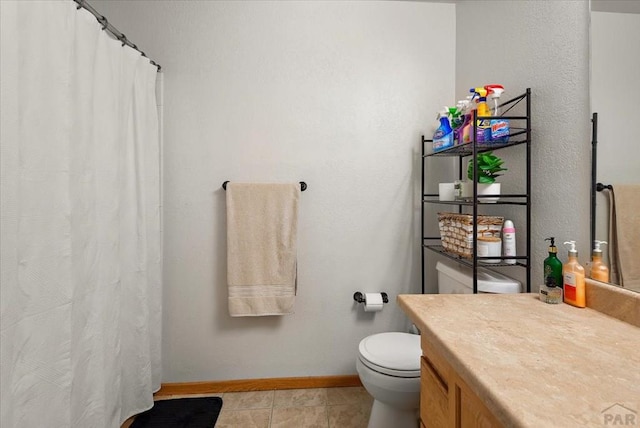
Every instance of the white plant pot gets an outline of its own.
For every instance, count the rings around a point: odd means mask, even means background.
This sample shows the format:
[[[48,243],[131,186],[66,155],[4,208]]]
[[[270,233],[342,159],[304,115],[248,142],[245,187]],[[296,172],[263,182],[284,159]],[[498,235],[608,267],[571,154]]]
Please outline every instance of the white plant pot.
[[[501,183],[494,183],[489,184],[477,183],[477,191],[479,196],[485,195],[500,195],[501,191]],[[462,182],[461,185],[461,197],[464,199],[469,199],[473,197],[473,182]],[[499,196],[493,197],[482,197],[478,199],[481,202],[495,202],[499,200]]]

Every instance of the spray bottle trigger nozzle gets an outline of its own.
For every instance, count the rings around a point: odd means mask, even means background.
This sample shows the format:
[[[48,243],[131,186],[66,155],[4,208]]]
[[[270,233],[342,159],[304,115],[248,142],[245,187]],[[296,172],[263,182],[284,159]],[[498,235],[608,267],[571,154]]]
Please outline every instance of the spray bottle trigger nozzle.
[[[445,105],[444,110],[439,111],[436,118],[436,120],[438,120],[444,117],[448,117],[449,113],[448,107],[447,108]]]

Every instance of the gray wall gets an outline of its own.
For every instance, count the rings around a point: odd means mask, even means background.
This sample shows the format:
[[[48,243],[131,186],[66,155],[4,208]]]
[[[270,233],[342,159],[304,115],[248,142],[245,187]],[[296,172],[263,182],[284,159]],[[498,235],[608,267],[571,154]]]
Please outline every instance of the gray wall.
[[[561,243],[567,240],[577,240],[581,260],[589,260],[590,122],[589,97],[589,5],[587,1],[540,1],[536,0],[500,1],[463,1],[456,4],[456,91],[458,99],[464,97],[471,87],[492,83],[502,83],[508,91],[502,96],[508,98],[523,92],[527,86],[532,88],[532,126],[533,132],[532,155],[533,186],[532,199],[532,290],[536,291],[543,279],[542,264],[547,255],[545,237],[555,236],[561,258],[566,260],[567,253]],[[514,147],[496,153],[504,158],[509,170],[500,180],[503,184],[503,193],[513,193],[522,189],[524,185],[520,178],[524,172],[522,160],[524,150]],[[519,248],[524,249],[524,233],[520,233],[526,224],[524,209],[505,210],[501,206],[501,211],[514,220]],[[515,269],[509,275],[522,276],[522,270]]]
[[[124,33],[164,66],[164,230],[164,302],[163,365],[165,382],[296,376],[354,374],[359,339],[376,332],[408,329],[408,319],[395,303],[396,294],[420,292],[419,177],[418,151],[421,133],[432,133],[436,111],[455,96],[455,45],[452,37],[441,38],[455,33],[455,5],[412,2],[167,2],[133,2],[95,3]],[[226,205],[221,183],[225,181],[306,181],[310,188],[301,197],[299,230],[298,289],[294,315],[282,317],[229,318],[226,301]],[[365,314],[353,301],[353,292],[388,291],[391,301],[380,314]]]
[[[490,83],[503,83],[511,96],[532,87],[534,142],[533,285],[536,289],[547,247],[541,239],[553,234],[560,240],[577,239],[583,256],[588,254],[589,204],[588,2],[584,1],[482,1],[441,4],[421,2],[136,2],[94,1],[95,6],[165,68],[165,247],[164,382],[355,373],[354,360],[359,339],[371,333],[407,328],[406,318],[394,303],[375,316],[366,316],[350,302],[353,291],[389,290],[393,302],[397,293],[419,292],[419,209],[419,135],[433,133],[435,112],[465,95],[469,87]],[[218,188],[224,180],[300,180],[308,181],[309,190],[302,195],[298,299],[295,316],[254,320],[229,318],[226,311],[224,193]],[[518,189],[521,152],[517,147],[504,154],[511,169],[503,181],[506,191]],[[521,232],[524,225],[522,209],[507,213]],[[426,291],[435,291],[435,277],[432,269]],[[435,182],[452,179],[439,169]],[[521,268],[508,273],[522,279]]]

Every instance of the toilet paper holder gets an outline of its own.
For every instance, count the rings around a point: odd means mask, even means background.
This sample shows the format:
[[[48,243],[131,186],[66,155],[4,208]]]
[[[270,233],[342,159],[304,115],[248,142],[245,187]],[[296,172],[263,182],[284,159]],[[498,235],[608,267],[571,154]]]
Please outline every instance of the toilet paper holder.
[[[354,293],[353,298],[357,303],[365,303],[364,295],[363,293],[358,291]],[[388,297],[387,293],[383,292],[379,293],[382,295],[383,303],[388,303]]]

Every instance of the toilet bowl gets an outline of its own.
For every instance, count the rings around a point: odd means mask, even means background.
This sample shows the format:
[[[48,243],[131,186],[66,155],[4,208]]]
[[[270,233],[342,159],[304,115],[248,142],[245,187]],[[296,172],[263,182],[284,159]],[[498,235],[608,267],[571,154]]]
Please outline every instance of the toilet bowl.
[[[359,345],[359,353],[356,363],[357,372],[364,387],[374,399],[369,421],[368,428],[414,428],[418,427],[420,394],[420,359],[421,355],[420,336],[415,334],[395,332],[388,332],[371,335],[362,339]]]

